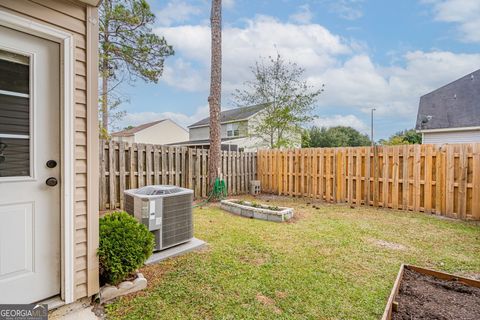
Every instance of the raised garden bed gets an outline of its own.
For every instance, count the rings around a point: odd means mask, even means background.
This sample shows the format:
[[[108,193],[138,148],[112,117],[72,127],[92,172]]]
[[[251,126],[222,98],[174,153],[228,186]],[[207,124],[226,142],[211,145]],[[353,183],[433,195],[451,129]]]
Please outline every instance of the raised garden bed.
[[[409,265],[402,265],[389,298],[382,320],[417,319],[453,319],[457,320],[476,319],[480,319],[480,281],[474,280],[432,270]]]
[[[293,208],[282,207],[272,206],[239,200],[221,200],[221,208],[231,213],[249,218],[278,222],[282,222],[290,220],[293,216]]]

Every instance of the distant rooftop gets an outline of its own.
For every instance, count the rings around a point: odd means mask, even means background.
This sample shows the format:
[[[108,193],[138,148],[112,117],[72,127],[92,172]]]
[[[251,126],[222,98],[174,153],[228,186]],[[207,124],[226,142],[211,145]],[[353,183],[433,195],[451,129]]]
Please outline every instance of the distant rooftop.
[[[160,120],[143,124],[137,126],[129,129],[127,129],[113,133],[112,132],[112,136],[119,137],[133,136],[136,133],[143,130],[162,122],[167,120],[168,119],[164,119]]]
[[[426,130],[452,128],[475,127],[480,126],[480,69],[467,75],[423,96],[420,99],[416,125],[416,130]]]
[[[252,105],[254,106],[243,107],[222,111],[220,115],[220,122],[223,123],[233,121],[245,120],[257,113],[266,107],[267,107],[267,104]],[[204,126],[208,126],[210,121],[209,117],[201,120],[187,127],[189,128]]]

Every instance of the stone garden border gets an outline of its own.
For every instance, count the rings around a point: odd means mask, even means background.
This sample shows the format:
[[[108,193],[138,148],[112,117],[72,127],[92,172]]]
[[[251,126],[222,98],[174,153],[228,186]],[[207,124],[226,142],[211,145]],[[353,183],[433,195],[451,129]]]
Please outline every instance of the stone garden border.
[[[221,208],[231,213],[249,218],[278,222],[282,222],[290,220],[294,216],[293,208],[283,207],[277,207],[281,210],[274,210],[268,209],[269,206],[261,204],[257,207],[253,207],[251,202],[243,201],[243,203],[241,204],[237,202],[241,200],[229,199],[231,200],[221,200]]]
[[[136,273],[136,278],[131,281],[124,281],[116,286],[111,285],[107,284],[101,288],[99,293],[97,295],[97,299],[100,304],[102,304],[115,298],[145,289],[147,286],[147,280],[142,273]]]

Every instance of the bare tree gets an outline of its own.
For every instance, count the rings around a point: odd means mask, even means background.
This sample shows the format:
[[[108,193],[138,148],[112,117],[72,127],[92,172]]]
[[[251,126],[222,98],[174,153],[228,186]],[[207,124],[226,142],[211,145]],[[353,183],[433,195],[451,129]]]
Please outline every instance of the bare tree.
[[[264,145],[268,145],[272,148],[293,147],[299,142],[303,130],[302,126],[315,118],[312,114],[318,97],[323,91],[324,87],[316,88],[308,84],[303,75],[305,70],[294,62],[286,61],[277,53],[276,57],[261,58],[251,69],[253,75],[252,80],[246,81],[243,89],[237,89],[233,95],[234,100],[239,107],[260,104],[265,104],[264,116],[252,121],[252,128],[248,131],[251,135],[260,139]]]
[[[209,179],[210,187],[212,187],[219,174],[219,170],[221,157],[221,133],[220,120],[221,104],[222,58],[221,19],[221,0],[212,0],[211,17],[211,75],[210,94],[208,98],[210,113],[210,147],[209,170]]]

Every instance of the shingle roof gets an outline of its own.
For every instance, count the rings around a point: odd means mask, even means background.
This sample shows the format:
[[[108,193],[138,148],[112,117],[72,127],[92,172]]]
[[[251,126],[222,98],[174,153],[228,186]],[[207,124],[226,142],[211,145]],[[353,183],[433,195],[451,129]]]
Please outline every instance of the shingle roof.
[[[421,97],[420,100],[416,125],[417,130],[470,127],[480,126],[480,70],[476,71],[438,89]]]
[[[164,121],[168,119],[163,119],[161,120],[156,121],[148,123],[147,123],[134,127],[130,129],[123,130],[118,132],[112,133],[112,136],[121,137],[131,136],[140,131],[148,128]]]
[[[191,140],[180,142],[167,144],[170,145],[209,145],[210,143],[210,139],[202,139],[200,140]],[[231,137],[229,138],[221,138],[221,142],[224,143],[226,143],[235,140],[242,139],[238,137]]]
[[[220,115],[220,122],[223,123],[238,120],[242,120],[246,119],[264,109],[268,105],[266,104],[252,105],[254,106],[243,107],[222,111]],[[210,119],[209,117],[201,120],[187,127],[190,128],[200,126],[205,126],[209,125]]]

